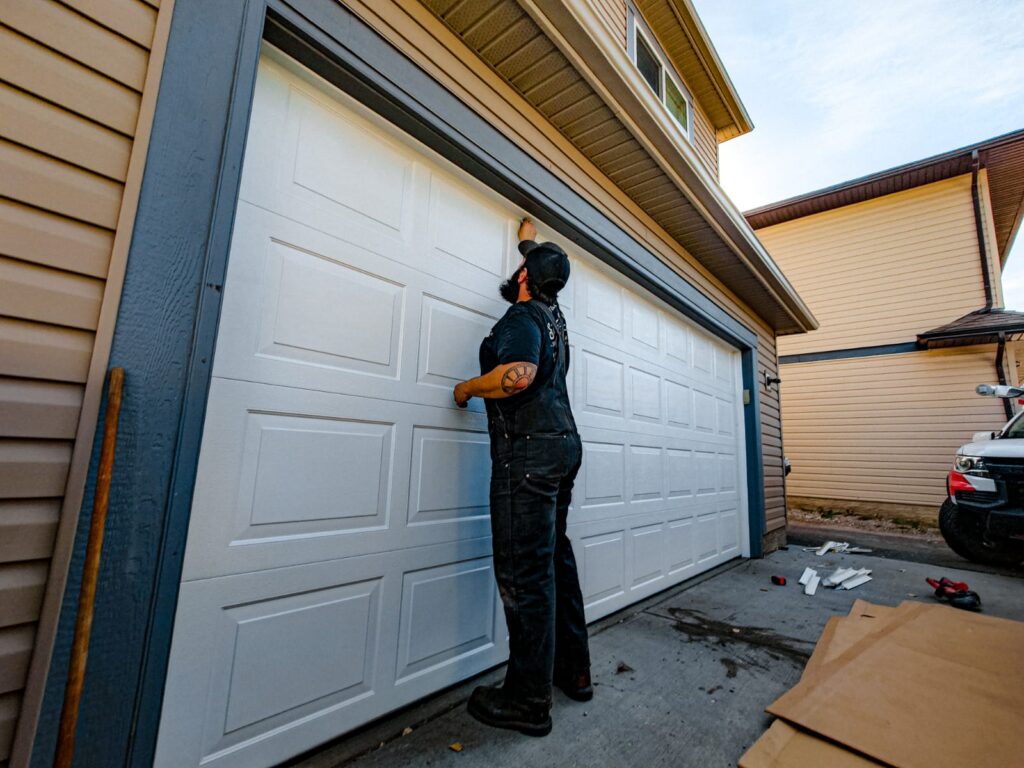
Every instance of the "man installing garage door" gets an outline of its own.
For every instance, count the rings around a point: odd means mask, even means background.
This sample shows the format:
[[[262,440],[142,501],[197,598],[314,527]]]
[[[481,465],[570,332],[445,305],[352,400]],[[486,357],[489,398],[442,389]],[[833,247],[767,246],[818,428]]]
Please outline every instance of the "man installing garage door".
[[[477,687],[468,703],[469,713],[486,724],[542,737],[551,731],[551,682],[575,700],[586,701],[592,697],[587,632],[575,558],[565,528],[573,484],[580,466],[582,447],[568,399],[566,376],[570,362],[566,324],[556,298],[568,280],[570,269],[567,254],[555,243],[535,243],[536,229],[528,218],[519,227],[519,248],[525,259],[499,290],[511,306],[480,346],[481,376],[457,384],[453,398],[463,408],[474,395],[485,399],[492,458],[490,505],[495,574],[510,634],[510,657],[504,683],[497,687]]]

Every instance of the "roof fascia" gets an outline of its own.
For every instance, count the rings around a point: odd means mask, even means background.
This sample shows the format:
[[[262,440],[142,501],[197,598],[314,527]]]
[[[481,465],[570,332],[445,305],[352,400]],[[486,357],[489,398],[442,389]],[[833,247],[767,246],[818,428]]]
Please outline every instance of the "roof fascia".
[[[744,215],[748,219],[831,196],[841,192],[850,191],[905,174],[920,174],[927,169],[960,160],[964,163],[964,169],[956,169],[940,178],[922,179],[914,183],[909,183],[892,192],[900,191],[969,173],[972,153],[976,151],[980,153],[1005,144],[1024,140],[1024,130],[1018,130],[977,143],[909,163],[887,169],[745,211]],[[822,212],[854,203],[843,203],[824,207],[811,213],[786,217],[773,224]],[[880,194],[872,194],[855,202],[863,202],[893,193],[887,192]],[[1020,214],[1016,224],[1020,225]]]

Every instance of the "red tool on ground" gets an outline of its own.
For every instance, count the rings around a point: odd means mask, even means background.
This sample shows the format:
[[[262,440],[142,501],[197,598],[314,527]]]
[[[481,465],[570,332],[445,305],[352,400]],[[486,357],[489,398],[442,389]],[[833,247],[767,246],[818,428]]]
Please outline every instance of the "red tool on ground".
[[[947,597],[951,596],[957,592],[970,590],[967,582],[956,582],[942,576],[940,579],[926,578],[926,582],[936,590],[936,597]]]
[[[934,596],[938,599],[948,601],[951,606],[966,610],[977,611],[981,609],[981,603],[980,596],[975,592],[970,590],[966,582],[956,581],[943,577],[937,579],[928,577],[925,581],[935,589]]]
[[[785,576],[772,576],[771,579],[772,583],[779,586],[785,586],[787,582]]]

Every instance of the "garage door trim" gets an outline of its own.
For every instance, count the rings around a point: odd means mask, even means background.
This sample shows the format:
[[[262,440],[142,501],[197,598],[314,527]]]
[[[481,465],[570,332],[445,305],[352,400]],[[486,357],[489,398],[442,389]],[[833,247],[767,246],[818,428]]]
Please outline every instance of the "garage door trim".
[[[110,514],[120,523],[108,529],[87,687],[77,738],[101,764],[150,765],[153,759],[209,385],[225,273],[260,48],[264,38],[516,204],[551,223],[557,231],[741,351],[743,384],[751,399],[744,409],[751,555],[761,554],[764,500],[756,361],[757,335],[711,301],[559,179],[480,117],[335,0],[307,0],[299,14],[282,0],[249,0],[241,3],[180,3],[176,5],[110,364],[126,367],[128,379]],[[36,764],[45,765],[52,752],[74,619],[73,607],[62,614],[35,751]],[[79,556],[69,577],[69,596],[77,595]],[[88,683],[104,678],[124,681],[117,691]],[[94,449],[89,482],[94,483],[97,457]],[[88,514],[81,517],[80,535],[88,525]]]

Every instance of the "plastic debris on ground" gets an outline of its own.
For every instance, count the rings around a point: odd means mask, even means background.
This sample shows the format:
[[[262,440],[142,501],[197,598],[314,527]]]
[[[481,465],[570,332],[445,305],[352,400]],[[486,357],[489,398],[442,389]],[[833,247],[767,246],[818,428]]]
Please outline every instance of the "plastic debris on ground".
[[[822,579],[822,585],[826,587],[841,589],[852,589],[870,580],[871,569],[856,569],[840,567],[835,570],[832,574]]]
[[[804,547],[803,551],[814,551],[816,555],[821,556],[831,553],[871,554],[873,550],[864,547],[852,546],[847,542],[842,542],[828,541],[819,547]]]
[[[822,576],[813,567],[806,567],[800,577],[798,583],[804,587],[804,594],[811,596],[815,594],[819,585],[838,590],[851,590],[872,580],[871,569],[863,568],[859,569],[841,566],[826,576]],[[829,541],[815,552],[820,553],[827,547],[833,548],[838,546],[847,548],[848,544]]]
[[[871,580],[870,576],[866,574],[859,574],[842,582],[838,587],[838,589],[849,590],[853,589]]]
[[[815,571],[806,584],[804,589],[804,593],[810,596],[814,595],[821,580],[819,576]]]

